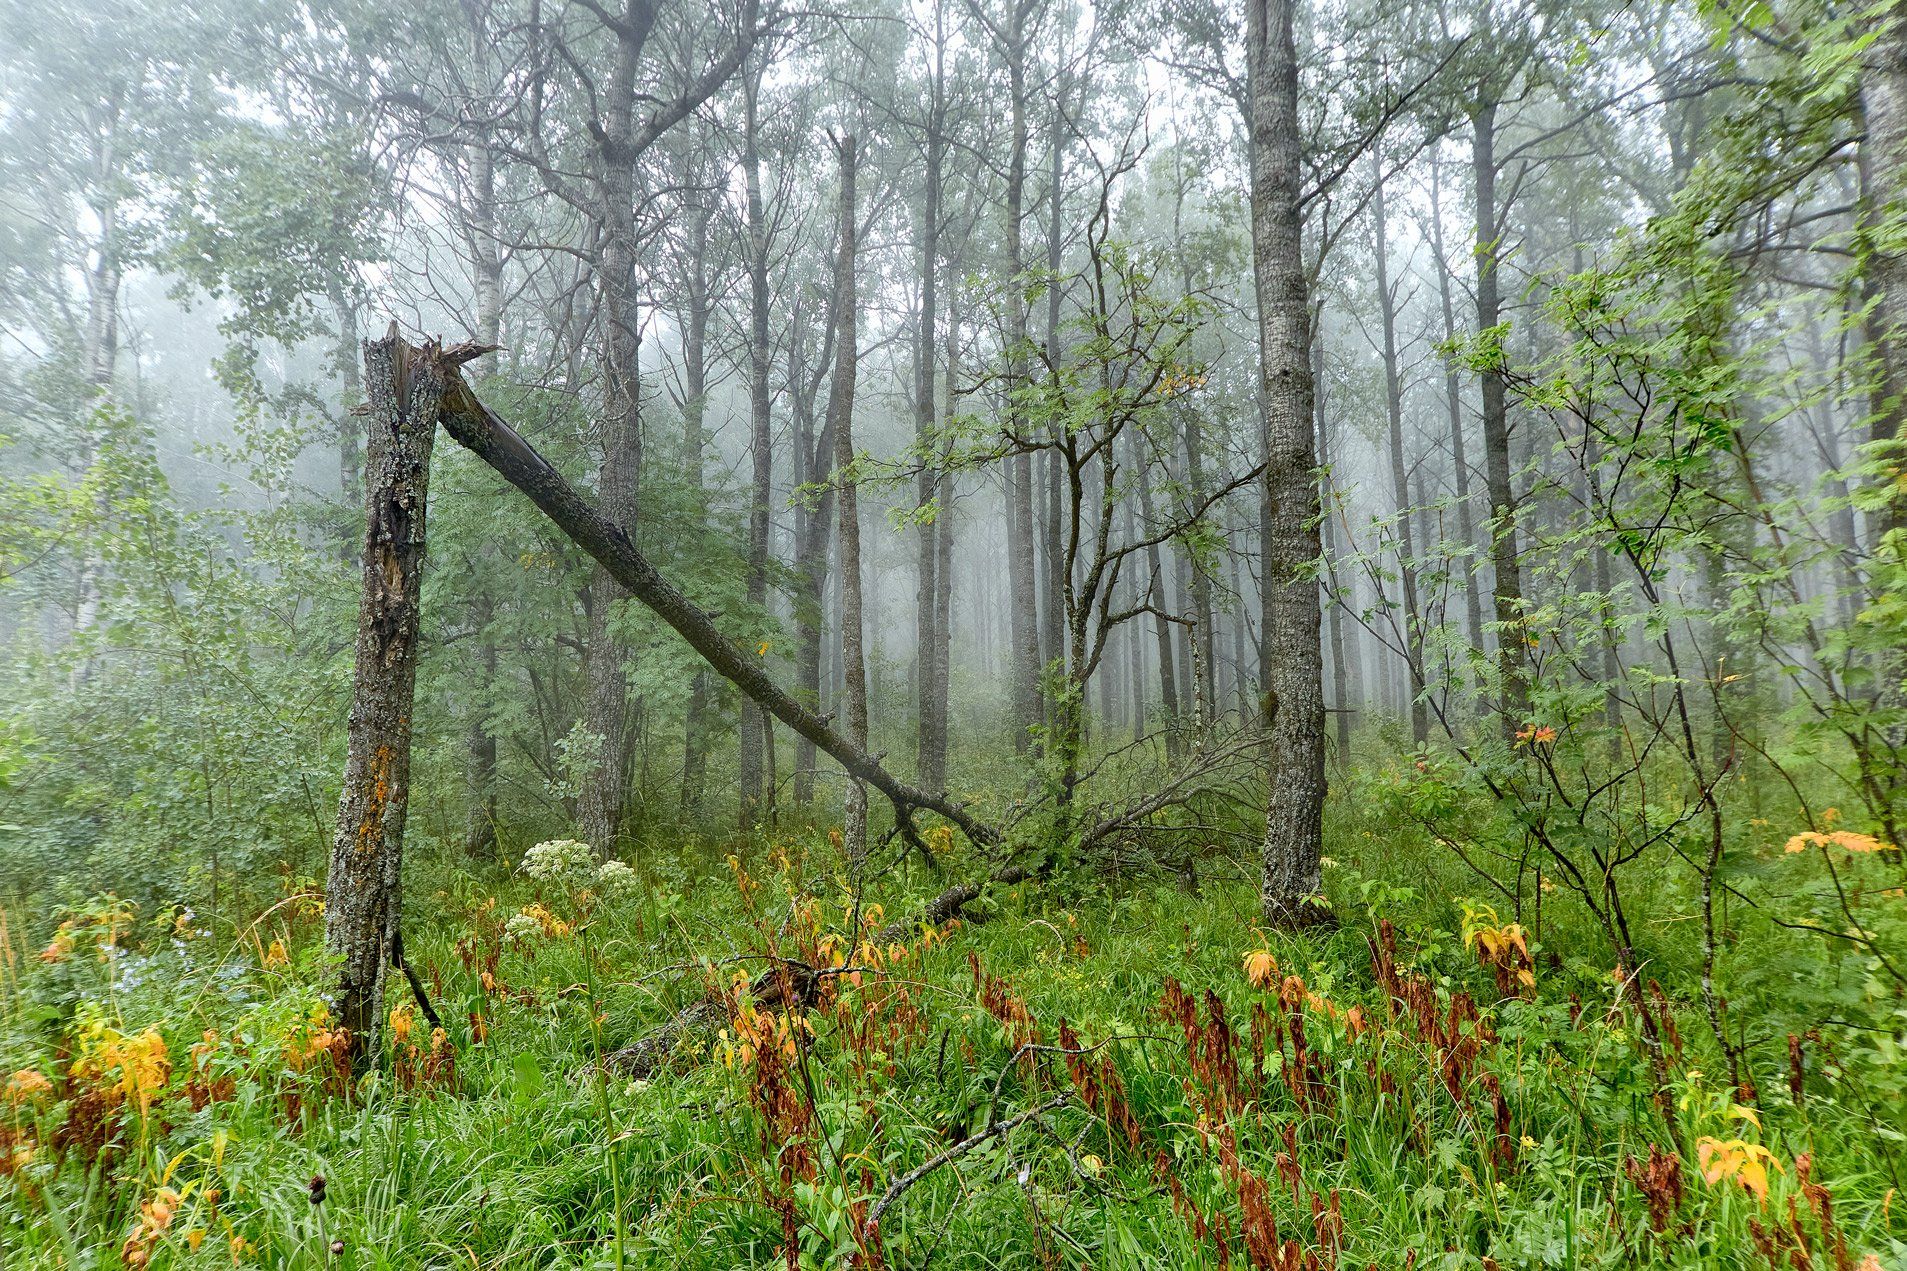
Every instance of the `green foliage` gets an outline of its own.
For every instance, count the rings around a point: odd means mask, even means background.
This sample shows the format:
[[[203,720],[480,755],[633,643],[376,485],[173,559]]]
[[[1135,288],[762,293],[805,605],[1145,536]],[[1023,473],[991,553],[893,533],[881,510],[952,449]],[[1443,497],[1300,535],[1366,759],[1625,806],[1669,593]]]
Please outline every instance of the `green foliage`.
[[[315,910],[306,892],[231,926],[101,900],[50,925],[10,911],[4,1044],[16,1074],[1,1113],[13,1155],[0,1183],[0,1251],[23,1268],[142,1249],[150,1266],[277,1266],[594,1265],[618,1253],[628,1266],[779,1266],[791,1230],[800,1266],[838,1266],[867,1249],[866,1204],[950,1142],[1065,1092],[1071,1102],[923,1177],[885,1212],[878,1237],[889,1266],[930,1256],[1119,1267],[1216,1266],[1221,1229],[1237,1262],[1255,1226],[1239,1196],[1256,1193],[1282,1239],[1350,1266],[1416,1252],[1427,1265],[1608,1266],[1756,1265],[1754,1225],[1786,1220],[1788,1197],[1815,1247],[1896,1258],[1891,1167],[1872,1136],[1898,1141],[1897,1063],[1888,1048],[1802,1040],[1800,1086],[1790,1092],[1780,1046],[1765,1052],[1754,1104],[1718,1085],[1691,1011],[1675,1000],[1645,1006],[1680,1024],[1665,1115],[1637,1023],[1602,963],[1555,959],[1567,927],[1545,917],[1541,942],[1480,904],[1462,921],[1395,885],[1363,881],[1346,857],[1404,876],[1434,852],[1341,802],[1336,811],[1379,838],[1335,830],[1330,889],[1347,926],[1324,940],[1270,940],[1249,928],[1250,892],[1214,884],[1195,897],[1167,887],[1065,903],[1048,889],[1009,889],[994,898],[995,921],[879,948],[842,939],[853,905],[841,860],[815,837],[757,845],[730,868],[704,868],[677,894],[654,879],[627,900],[592,900],[530,880],[442,874],[411,953],[447,1022],[436,1042],[408,1002],[393,1002],[394,1065],[341,1082],[316,994]],[[650,1080],[596,1077],[590,1062],[707,991],[731,995],[768,951],[861,968],[834,982],[798,1028],[732,997],[727,1031]],[[1642,1178],[1651,1150],[1677,1154],[1680,1192],[1657,1235]],[[1489,949],[1526,941],[1535,989],[1503,990]],[[698,946],[734,953],[684,967],[676,951],[681,914],[693,913]],[[87,1090],[114,1092],[96,1158],[84,1136]],[[1832,1231],[1815,1219],[1802,1182],[1830,1189]],[[1767,1201],[1739,1165],[1765,1151]],[[1020,1051],[1030,1032],[1077,1055]]]

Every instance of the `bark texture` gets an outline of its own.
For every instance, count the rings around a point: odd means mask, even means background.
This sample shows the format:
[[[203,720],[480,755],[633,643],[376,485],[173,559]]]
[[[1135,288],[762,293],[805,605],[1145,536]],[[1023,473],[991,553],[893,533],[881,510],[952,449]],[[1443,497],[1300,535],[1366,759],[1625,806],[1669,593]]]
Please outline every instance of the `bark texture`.
[[[1482,426],[1487,494],[1491,512],[1491,558],[1501,700],[1500,725],[1506,737],[1520,727],[1527,708],[1525,641],[1520,629],[1522,594],[1516,530],[1516,501],[1513,493],[1505,377],[1499,369],[1487,369],[1481,374]],[[1495,152],[1497,104],[1487,99],[1473,116],[1473,169],[1476,209],[1476,310],[1480,337],[1488,338],[1501,321],[1499,267],[1502,228],[1498,225],[1495,186],[1497,171]]]
[[[550,463],[477,399],[458,374],[451,375],[440,420],[448,433],[530,498],[570,540],[592,556],[632,596],[678,633],[715,671],[783,723],[903,809],[920,809],[940,814],[980,846],[998,846],[1004,838],[998,829],[974,818],[965,807],[942,794],[926,792],[899,780],[817,713],[778,686],[752,651],[744,651],[718,629],[713,618],[665,579],[620,526],[588,504]]]
[[[605,89],[604,119],[598,145],[599,222],[602,236],[597,282],[604,393],[598,492],[603,512],[633,536],[642,459],[640,425],[640,330],[635,279],[637,260],[634,171],[637,81],[642,55],[641,31],[632,12],[629,23],[619,31],[613,68]],[[615,608],[625,594],[613,577],[598,569],[589,586],[588,627],[584,653],[585,695],[583,722],[598,748],[598,765],[579,795],[579,832],[599,855],[613,855],[623,823],[628,772],[628,683],[623,644],[614,631]]]
[[[376,1054],[385,982],[399,948],[402,848],[406,814],[430,456],[445,386],[455,366],[435,343],[418,350],[399,337],[394,326],[383,339],[364,345],[365,379],[370,396],[361,600],[344,779],[326,889],[325,926],[327,951],[339,966],[334,998],[337,1022],[349,1031],[353,1055]]]
[[[743,157],[750,304],[748,341],[751,477],[749,512],[749,544],[746,595],[751,608],[759,613],[767,605],[772,474],[769,323],[768,236],[762,192],[758,131],[759,70],[753,72],[745,87]],[[744,699],[739,720],[740,816],[744,828],[758,819],[767,794],[765,752],[769,723],[757,703]]]
[[[1326,777],[1319,590],[1312,570],[1321,552],[1310,358],[1309,289],[1303,254],[1302,164],[1292,0],[1248,0],[1247,34],[1252,235],[1261,351],[1260,391],[1268,442],[1264,492],[1270,531],[1264,545],[1264,643],[1270,765],[1266,836],[1262,863],[1261,900],[1267,922],[1301,926],[1319,912],[1309,904],[1319,890],[1323,807]]]
[[[1029,728],[1041,721],[1041,663],[1034,509],[1034,461],[1031,454],[1018,454],[1006,459],[1008,523],[1007,527],[1011,647],[1008,664],[1015,750],[1024,752],[1030,740]],[[1026,25],[1030,6],[1022,0],[1013,0],[1004,29],[995,29],[995,40],[1007,64],[1010,102],[1010,147],[1005,195],[1005,269],[1009,280],[1007,378],[1012,387],[1024,384],[1028,374],[1028,314],[1021,278],[1025,268],[1022,233],[1028,135],[1026,69]],[[1006,428],[1010,437],[1019,438],[1025,424],[1009,399]]]
[[[1401,593],[1403,642],[1410,696],[1409,709],[1413,741],[1420,746],[1428,739],[1428,713],[1424,699],[1424,656],[1416,573],[1416,545],[1412,529],[1412,506],[1403,435],[1402,390],[1396,331],[1396,296],[1392,289],[1388,260],[1387,211],[1381,154],[1373,152],[1375,174],[1371,207],[1374,236],[1374,259],[1381,320],[1389,460],[1391,474],[1396,557]]]
[[[833,439],[842,598],[842,643],[843,693],[847,739],[864,751],[869,740],[868,695],[863,637],[863,598],[857,485],[854,475],[853,405],[858,370],[856,276],[856,139],[850,134],[838,143],[840,171],[839,247],[835,275],[837,329],[837,357],[828,410]],[[867,797],[860,779],[851,778],[845,796],[844,839],[850,864],[858,871],[865,858],[867,838]]]
[[[933,459],[936,416],[935,388],[937,279],[943,157],[944,28],[936,11],[935,71],[925,140],[923,201],[920,236],[920,299],[914,347],[915,442],[920,466],[916,493],[921,508],[934,507],[936,516],[922,520],[917,531],[916,652],[916,770],[923,785],[937,784],[944,769],[944,721],[938,717],[937,660],[940,587],[944,585],[939,558],[939,513],[944,511],[943,481]]]
[[[1907,416],[1907,251],[1899,250],[1899,230],[1873,232],[1897,226],[1907,214],[1907,10],[1893,6],[1868,51],[1859,98],[1867,130],[1861,156],[1866,286],[1872,298],[1867,336],[1877,358],[1870,440],[1889,455],[1882,479],[1891,493],[1871,517],[1881,578],[1895,577],[1907,549],[1907,491],[1899,478],[1903,467],[1898,449],[1903,418]],[[1892,712],[1907,712],[1907,651],[1894,650],[1880,660],[1880,702]],[[1887,731],[1891,745],[1907,744],[1907,724],[1893,722]]]

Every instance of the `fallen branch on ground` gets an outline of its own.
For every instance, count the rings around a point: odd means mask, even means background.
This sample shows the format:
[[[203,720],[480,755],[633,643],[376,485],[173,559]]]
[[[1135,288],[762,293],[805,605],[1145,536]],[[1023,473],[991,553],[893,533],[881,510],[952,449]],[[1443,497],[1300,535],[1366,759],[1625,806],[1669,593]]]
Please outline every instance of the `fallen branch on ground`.
[[[870,1229],[877,1229],[882,1216],[907,1191],[935,1170],[963,1157],[988,1140],[1005,1135],[1020,1125],[1053,1111],[1071,1100],[1071,1091],[1062,1091],[1037,1106],[991,1126],[985,1130],[961,1140],[895,1180],[869,1210],[867,1225]]]

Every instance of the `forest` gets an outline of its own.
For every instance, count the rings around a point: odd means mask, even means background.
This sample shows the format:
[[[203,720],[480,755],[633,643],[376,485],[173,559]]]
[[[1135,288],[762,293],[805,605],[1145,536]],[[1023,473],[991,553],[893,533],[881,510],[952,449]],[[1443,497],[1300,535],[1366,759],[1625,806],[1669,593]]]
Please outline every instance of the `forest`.
[[[0,0],[0,1268],[1234,1268],[1264,1271],[1652,1268],[1907,1271],[1907,0],[235,0]]]

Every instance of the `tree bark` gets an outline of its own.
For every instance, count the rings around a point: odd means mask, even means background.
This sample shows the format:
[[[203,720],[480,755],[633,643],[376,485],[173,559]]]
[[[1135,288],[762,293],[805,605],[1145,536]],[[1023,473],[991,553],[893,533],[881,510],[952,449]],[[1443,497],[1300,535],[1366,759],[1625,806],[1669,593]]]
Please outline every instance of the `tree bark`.
[[[602,236],[597,280],[604,396],[598,493],[603,513],[634,537],[641,463],[640,410],[640,332],[635,283],[636,241],[633,145],[636,84],[642,45],[632,14],[618,34],[613,67],[604,89],[604,120],[598,144],[599,223]],[[583,723],[597,746],[598,765],[579,793],[579,832],[600,856],[613,855],[623,826],[629,769],[628,734],[628,684],[623,643],[614,633],[614,611],[626,594],[609,573],[598,569],[589,584],[588,625],[584,650],[585,697]]]
[[[430,456],[446,384],[455,376],[455,365],[435,343],[416,350],[399,336],[394,325],[384,338],[364,346],[365,376],[370,391],[368,469],[360,610],[343,787],[326,888],[325,947],[340,969],[333,997],[337,1022],[349,1032],[353,1057],[376,1054],[386,976],[399,951],[402,846],[406,815]]]
[[[707,444],[704,421],[707,404],[707,331],[711,307],[706,258],[713,209],[697,195],[688,209],[687,226],[689,237],[682,328],[684,386],[682,408],[685,478],[699,506],[705,492],[704,452]],[[685,707],[683,769],[680,803],[684,823],[699,824],[705,791],[709,725],[708,718],[714,702],[709,673],[699,669],[692,680],[689,699]]]
[[[1332,596],[1326,609],[1327,631],[1331,661],[1336,745],[1340,763],[1349,763],[1353,712],[1341,616],[1344,606],[1341,597]],[[1319,332],[1314,331],[1312,341],[1314,404],[1316,419],[1316,441],[1320,468],[1326,475],[1324,479],[1335,485],[1323,383],[1323,342]],[[1320,519],[1321,545],[1326,560],[1334,564],[1343,558],[1337,541],[1336,498],[1325,504],[1321,498],[1323,513]]]
[[[1309,288],[1303,252],[1302,164],[1292,0],[1248,0],[1249,140],[1253,258],[1261,351],[1260,391],[1268,440],[1265,488],[1271,531],[1264,545],[1264,615],[1270,771],[1261,889],[1265,920],[1280,925],[1303,925],[1319,912],[1310,902],[1319,891],[1325,760],[1319,589],[1310,570],[1321,553],[1309,344]]]
[[[842,598],[841,638],[846,735],[849,742],[864,752],[868,743],[868,698],[863,640],[863,604],[857,484],[854,474],[853,405],[858,367],[856,277],[856,203],[857,143],[850,133],[839,140],[840,187],[839,249],[835,272],[837,351],[828,411],[833,439]],[[867,796],[862,782],[851,774],[845,795],[844,842],[856,883],[867,852]]]
[[[662,577],[622,527],[587,504],[560,473],[472,394],[460,375],[451,375],[441,419],[447,432],[530,498],[562,532],[614,576],[630,595],[678,633],[713,669],[801,737],[806,738],[899,807],[933,812],[947,819],[976,844],[990,848],[1004,841],[999,830],[975,818],[960,804],[942,794],[923,791],[897,779],[862,748],[854,745],[823,717],[778,686],[751,651],[744,651],[720,631],[712,618]]]
[[[471,623],[476,639],[477,686],[466,727],[466,767],[471,790],[465,833],[465,849],[473,859],[486,860],[497,854],[497,792],[498,742],[487,717],[493,701],[499,659],[497,646],[489,630],[495,611],[494,598],[480,585],[471,602]],[[502,274],[503,266],[497,222],[494,159],[486,142],[469,147],[470,188],[467,239],[475,301],[477,343],[487,346],[501,345]],[[485,32],[479,23],[472,36],[475,55],[482,56],[486,46]]]
[[[933,673],[930,707],[932,747],[919,781],[925,788],[940,789],[945,787],[949,748],[952,632],[955,590],[953,552],[956,531],[954,474],[942,471],[938,484],[938,510],[935,522],[936,578]],[[959,316],[950,295],[945,343],[946,410],[949,418],[956,413],[956,388],[959,360]],[[957,266],[957,259],[949,262],[950,275]]]
[[[1521,627],[1522,595],[1516,526],[1516,504],[1512,484],[1505,378],[1501,370],[1491,367],[1481,373],[1482,430],[1485,452],[1486,491],[1491,511],[1491,550],[1500,691],[1500,726],[1506,737],[1520,727],[1527,712],[1526,656]],[[1476,210],[1476,306],[1480,338],[1492,339],[1501,318],[1498,266],[1500,258],[1501,236],[1495,190],[1497,167],[1495,152],[1497,103],[1486,99],[1473,116],[1473,170]]]
[[[1889,493],[1871,515],[1876,570],[1874,588],[1877,599],[1898,576],[1907,553],[1907,491],[1899,478],[1904,466],[1899,451],[1903,418],[1907,416],[1907,251],[1900,250],[1898,225],[1907,214],[1907,11],[1895,6],[1886,14],[1864,60],[1859,99],[1866,135],[1860,154],[1865,291],[1872,297],[1866,335],[1874,351],[1877,371],[1873,387],[1870,441],[1885,457],[1880,483]],[[1880,658],[1879,703],[1891,714],[1886,735],[1894,747],[1907,743],[1907,650],[1895,649]],[[1877,232],[1891,221],[1893,233]]]
[[[332,279],[327,298],[334,324],[332,361],[341,384],[338,433],[340,491],[347,506],[359,505],[363,498],[363,423],[355,411],[364,396],[359,361],[361,355],[358,325],[358,309],[341,280]],[[345,557],[351,555],[348,541],[344,546]]]
[[[1013,741],[1017,753],[1024,753],[1030,740],[1029,729],[1041,720],[1041,659],[1035,552],[1033,457],[1025,453],[1007,458],[1008,566],[1010,589],[1010,651],[1008,659]],[[1008,279],[1007,381],[1014,389],[1025,383],[1028,372],[1026,350],[1028,323],[1022,277],[1024,270],[1022,227],[1028,134],[1025,74],[1027,4],[1012,0],[1009,21],[1000,41],[1009,76],[1011,136],[1005,196],[1005,267]],[[1008,435],[1019,437],[1025,424],[1009,396],[1006,409]]]
[[[916,771],[923,786],[938,783],[938,759],[945,742],[939,737],[935,709],[937,691],[935,659],[938,648],[939,589],[946,584],[940,573],[939,522],[946,509],[942,477],[933,459],[936,413],[936,307],[943,154],[944,26],[942,7],[935,5],[934,71],[930,87],[931,97],[925,131],[924,180],[919,249],[920,302],[915,332],[914,367],[915,442],[919,466],[916,495],[921,508],[933,508],[935,514],[917,527],[916,663]]]
[[[1180,753],[1180,739],[1178,731],[1180,693],[1175,668],[1175,644],[1162,566],[1162,551],[1158,542],[1149,542],[1145,550],[1148,581],[1147,601],[1153,608],[1153,625],[1158,657],[1161,692],[1161,711],[1168,759],[1176,761]],[[1156,527],[1149,472],[1144,460],[1144,441],[1136,436],[1129,443],[1139,496],[1141,530],[1149,539],[1156,533]]]
[[[789,378],[795,448],[795,482],[798,487],[818,487],[820,492],[812,507],[801,501],[795,508],[794,572],[796,576],[794,610],[797,639],[797,690],[803,703],[821,709],[823,612],[832,540],[834,489],[826,479],[833,443],[825,422],[817,439],[814,424],[815,402],[834,355],[835,321],[832,296],[823,323],[823,345],[811,374],[805,366],[805,328],[799,303],[791,345]],[[792,780],[793,799],[805,807],[813,802],[816,751],[812,742],[798,735]]]
[[[1068,589],[1062,539],[1064,466],[1057,448],[1044,453],[1045,484],[1040,552],[1046,570],[1041,595],[1041,651],[1042,668],[1066,657],[1068,639],[1065,595]],[[1062,289],[1057,278],[1063,262],[1064,230],[1064,120],[1060,103],[1067,91],[1063,84],[1056,90],[1049,153],[1045,266],[1048,276],[1043,344],[1047,361],[1057,376],[1060,357]],[[1053,725],[1054,702],[1044,702],[1049,725]]]
[[[120,234],[121,186],[119,130],[124,118],[123,89],[109,89],[92,130],[90,207],[99,222],[92,262],[85,272],[87,306],[83,353],[86,393],[76,425],[83,442],[80,466],[83,475],[97,463],[103,441],[94,412],[111,396],[120,342],[117,304],[124,277]],[[73,630],[76,635],[91,631],[99,621],[107,565],[99,546],[89,541],[82,551],[77,578]],[[72,674],[76,684],[90,677],[94,664],[90,656]]]
[[[751,475],[747,596],[751,608],[758,613],[767,605],[772,487],[772,447],[769,383],[770,360],[769,331],[768,239],[762,191],[758,134],[758,99],[761,83],[760,67],[753,69],[744,86],[744,138],[743,161],[748,241],[748,271],[750,292],[749,377]],[[739,719],[740,819],[745,829],[759,818],[767,792],[764,781],[767,719],[757,703],[744,698]]]
[[[1445,357],[1444,390],[1450,437],[1457,521],[1461,552],[1453,565],[1463,587],[1465,632],[1471,648],[1480,652],[1486,647],[1474,558],[1475,540],[1470,483],[1471,474],[1467,457],[1459,375],[1455,360]],[[1443,235],[1440,166],[1435,146],[1431,151],[1431,213],[1429,229],[1437,268],[1443,337],[1447,345],[1457,337],[1454,308],[1451,264],[1446,253]]]
[[[1421,746],[1428,740],[1428,710],[1424,700],[1424,656],[1416,577],[1416,548],[1411,521],[1412,500],[1409,491],[1409,471],[1405,459],[1402,417],[1402,394],[1396,335],[1396,300],[1390,284],[1385,191],[1381,152],[1373,152],[1374,181],[1371,209],[1374,238],[1374,261],[1381,322],[1389,458],[1395,526],[1396,558],[1401,590],[1404,645],[1413,743]]]

